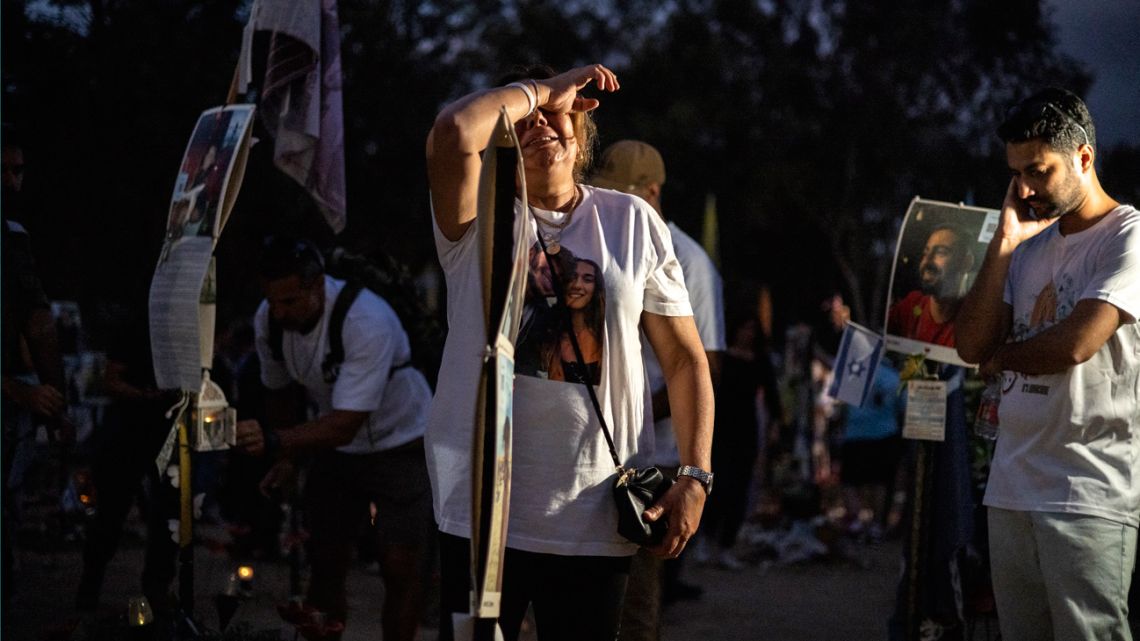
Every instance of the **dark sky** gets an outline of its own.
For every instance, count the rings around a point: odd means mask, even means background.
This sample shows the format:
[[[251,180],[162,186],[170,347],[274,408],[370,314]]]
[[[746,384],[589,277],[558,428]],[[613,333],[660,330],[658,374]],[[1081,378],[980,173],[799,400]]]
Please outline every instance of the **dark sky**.
[[[1099,144],[1110,145],[1124,142],[1140,146],[1140,47],[1140,0],[1047,0],[1054,12],[1054,20],[1059,28],[1060,46],[1063,51],[1086,64],[1089,70],[1095,74],[1095,81],[1086,99],[1097,127]]]

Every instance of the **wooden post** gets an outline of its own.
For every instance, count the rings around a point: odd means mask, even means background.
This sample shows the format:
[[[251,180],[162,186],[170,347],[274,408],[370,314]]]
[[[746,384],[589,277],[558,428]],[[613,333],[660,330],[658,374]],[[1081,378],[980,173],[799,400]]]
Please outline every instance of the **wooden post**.
[[[179,488],[180,494],[179,543],[179,607],[185,619],[192,619],[194,607],[194,569],[193,546],[193,500],[191,466],[191,450],[189,440],[189,423],[194,413],[188,411],[183,413],[178,423]]]

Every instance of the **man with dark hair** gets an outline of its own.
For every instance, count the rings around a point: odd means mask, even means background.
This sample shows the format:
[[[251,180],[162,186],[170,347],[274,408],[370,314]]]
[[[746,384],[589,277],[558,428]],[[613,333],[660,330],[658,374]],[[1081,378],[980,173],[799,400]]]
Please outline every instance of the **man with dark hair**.
[[[999,222],[975,284],[967,296],[958,317],[958,351],[965,361],[983,363],[982,373],[1003,375],[1000,429],[985,498],[988,509],[992,572],[1003,639],[1130,639],[1126,601],[1135,561],[1140,508],[1140,326],[1140,215],[1134,207],[1117,203],[1100,186],[1095,167],[1095,130],[1086,106],[1076,95],[1060,89],[1046,89],[1017,104],[997,132],[1004,141],[1011,178]]]
[[[64,377],[56,326],[49,301],[36,270],[29,236],[25,228],[16,219],[9,205],[22,190],[24,174],[24,156],[22,148],[11,140],[5,140],[0,151],[0,165],[2,169],[3,221],[2,225],[3,239],[2,255],[3,261],[3,399],[42,417],[59,420],[65,408],[63,393]],[[38,382],[27,382],[30,374],[38,375]],[[25,346],[31,361],[27,361],[22,353]]]
[[[357,536],[368,518],[370,503],[376,505],[385,596],[382,618],[384,640],[412,640],[416,635],[423,602],[422,571],[431,527],[430,492],[422,440],[430,389],[424,375],[411,366],[410,342],[394,310],[372,291],[325,275],[321,253],[310,241],[277,237],[267,240],[259,269],[266,298],[255,316],[256,345],[261,364],[261,378],[266,387],[266,426],[255,420],[240,421],[237,427],[237,444],[251,454],[274,456],[278,459],[260,484],[264,493],[278,489],[293,473],[293,456],[304,452],[314,454],[305,489],[305,510],[310,536],[311,574],[307,606],[326,613],[334,631],[346,617],[345,581]],[[316,419],[299,423],[288,410],[297,406],[291,383],[302,385],[320,410]],[[329,353],[342,346],[340,359]]]
[[[893,305],[888,313],[888,333],[934,344],[954,347],[954,320],[963,295],[964,278],[974,264],[974,255],[970,248],[970,238],[962,229],[952,224],[944,223],[934,227],[928,237],[919,262],[920,289],[912,291]]]

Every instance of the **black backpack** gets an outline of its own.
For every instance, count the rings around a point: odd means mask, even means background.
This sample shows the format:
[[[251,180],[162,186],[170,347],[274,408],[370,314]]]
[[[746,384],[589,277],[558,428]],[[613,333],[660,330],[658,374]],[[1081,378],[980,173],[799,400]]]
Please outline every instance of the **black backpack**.
[[[335,383],[345,356],[342,332],[346,314],[362,289],[367,288],[382,298],[392,307],[409,338],[411,353],[411,360],[391,366],[389,376],[406,367],[414,367],[423,373],[434,393],[438,376],[445,334],[437,317],[427,310],[405,266],[385,254],[376,262],[337,247],[327,256],[325,262],[326,274],[345,281],[345,285],[337,296],[330,314],[328,336],[329,352],[322,362],[322,370],[326,383]],[[271,319],[269,325],[269,341],[273,359],[283,361],[283,329]]]

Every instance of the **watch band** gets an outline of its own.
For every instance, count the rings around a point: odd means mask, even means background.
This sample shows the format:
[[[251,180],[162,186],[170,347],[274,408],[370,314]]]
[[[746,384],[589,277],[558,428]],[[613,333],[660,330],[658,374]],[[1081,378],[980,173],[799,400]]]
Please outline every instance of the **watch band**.
[[[707,495],[711,493],[714,474],[695,466],[683,465],[678,470],[676,477],[687,476],[692,478],[702,485]]]

